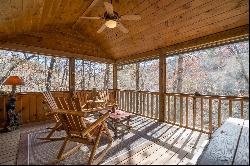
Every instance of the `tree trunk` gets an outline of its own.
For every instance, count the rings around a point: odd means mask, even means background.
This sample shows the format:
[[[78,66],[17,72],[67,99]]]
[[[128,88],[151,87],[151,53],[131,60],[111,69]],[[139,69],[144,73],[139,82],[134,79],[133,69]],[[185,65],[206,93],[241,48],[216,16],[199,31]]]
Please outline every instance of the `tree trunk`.
[[[109,76],[110,68],[109,64],[106,64],[106,66],[104,78],[104,85],[103,90],[109,89],[108,88],[109,80]]]
[[[90,83],[92,70],[91,68],[92,66],[91,67],[92,62],[89,62],[89,74],[88,72],[89,76],[88,79],[88,84],[86,85],[88,85],[87,89],[91,88],[90,87]]]
[[[135,70],[136,74],[135,73],[136,76],[136,89],[137,91],[140,90],[139,79],[139,63],[136,63],[136,72]]]
[[[84,71],[85,73],[84,68],[84,62],[82,59],[82,66],[81,79],[82,80],[81,83],[81,89],[84,90],[85,90],[85,80]]]
[[[63,71],[63,76],[61,82],[61,86],[65,85],[66,83],[67,78],[68,74],[67,65],[68,67],[68,60],[67,60],[64,66]],[[58,73],[59,73],[59,72],[58,71]]]
[[[46,90],[49,91],[50,91],[51,87],[50,88],[51,84],[51,79],[54,66],[55,62],[55,58],[53,56],[51,59],[50,65],[48,71],[47,79],[46,84]]]
[[[35,55],[33,55],[29,56],[25,54],[27,53],[24,53],[25,59],[25,60],[18,61],[17,63],[13,64],[9,70],[7,72],[0,80],[0,84],[2,84],[5,79],[10,75],[12,71],[20,65],[22,65],[26,63],[28,61],[37,56]]]
[[[236,51],[236,55],[234,52],[231,47],[229,47],[231,51],[236,57],[236,58],[239,63],[240,64],[242,73],[245,80],[249,85],[249,78],[245,70],[242,59],[240,55],[240,53],[237,47],[234,45],[234,50]]]
[[[183,56],[180,55],[178,58],[178,66],[176,75],[176,79],[173,86],[174,86],[174,92],[176,91],[178,93],[182,92],[182,87],[183,77],[182,79],[183,75]]]

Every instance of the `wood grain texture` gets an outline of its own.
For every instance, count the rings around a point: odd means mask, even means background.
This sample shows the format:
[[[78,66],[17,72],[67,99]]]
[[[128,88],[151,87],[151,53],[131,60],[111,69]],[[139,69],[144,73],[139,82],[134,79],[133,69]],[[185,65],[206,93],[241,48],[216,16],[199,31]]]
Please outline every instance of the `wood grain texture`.
[[[243,126],[241,134],[239,140],[239,142],[235,157],[233,164],[234,165],[249,165],[249,120],[245,120]]]
[[[137,14],[141,15],[142,19],[138,21],[121,21],[130,32],[126,34],[122,33],[118,28],[111,29],[107,28],[100,34],[96,33],[105,20],[95,20],[81,19],[80,16],[103,16],[105,11],[103,1],[99,0],[17,0],[12,0],[6,1],[2,0],[0,8],[0,41],[23,44],[27,50],[32,51],[32,47],[50,48],[52,50],[62,51],[73,54],[72,56],[82,55],[84,58],[99,57],[114,60],[119,63],[123,63],[134,60],[149,58],[164,54],[170,54],[174,51],[181,51],[195,47],[200,47],[212,42],[239,37],[243,33],[237,33],[234,29],[231,33],[226,32],[231,29],[247,26],[248,30],[249,18],[248,0],[227,0],[223,1],[211,0],[184,0],[180,1],[172,0],[159,0],[155,1],[149,0],[128,0],[124,1],[118,0],[113,0],[114,11],[118,12],[119,16],[126,15]],[[55,34],[59,32],[65,32],[71,31],[71,34],[77,34],[65,37],[55,38]],[[66,56],[61,52],[50,52],[55,55]],[[243,28],[241,28],[245,35],[250,33]],[[37,51],[43,53],[39,48]],[[40,36],[41,32],[44,35]],[[37,36],[32,37],[28,35]]]
[[[200,158],[198,160],[198,165],[232,165],[233,161],[233,157],[234,157],[238,142],[238,141],[243,123],[244,119],[229,118],[221,127],[216,130],[211,139]]]

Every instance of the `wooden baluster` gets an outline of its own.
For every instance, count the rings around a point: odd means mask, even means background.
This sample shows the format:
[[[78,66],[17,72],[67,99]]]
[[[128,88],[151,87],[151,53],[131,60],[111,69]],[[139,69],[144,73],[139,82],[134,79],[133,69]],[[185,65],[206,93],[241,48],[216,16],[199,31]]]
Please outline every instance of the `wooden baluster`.
[[[130,112],[129,107],[129,91],[126,91],[126,111],[129,112]]]
[[[169,124],[171,120],[170,117],[170,95],[168,95],[168,122]]]
[[[241,107],[240,112],[241,110],[241,119],[244,119],[244,111],[243,113],[244,109],[244,103],[242,98],[240,102]]]
[[[130,91],[130,104],[131,112],[135,113],[134,104],[134,95],[133,91]]]
[[[151,118],[154,118],[154,96],[156,95],[152,94],[151,95]]]
[[[176,96],[174,94],[174,124],[176,124],[176,104],[177,106],[176,100]]]
[[[126,103],[126,97],[125,99],[126,95],[125,97],[125,92],[124,90],[122,94],[123,98],[123,109],[126,110],[126,106],[125,101]]]
[[[116,96],[115,101],[120,107],[120,102],[121,104],[120,99],[121,99],[120,95],[120,91],[118,90],[115,91],[116,95],[115,98]]]
[[[183,119],[183,96],[180,96],[180,127],[182,127]]]
[[[186,96],[186,127],[188,127],[188,96]]]
[[[139,114],[139,94],[136,90],[135,95],[135,105],[136,113]]]
[[[139,102],[140,108],[140,115],[143,115],[142,104],[142,99],[143,97],[141,91],[140,93],[140,98]]]
[[[156,95],[156,105],[155,116],[157,120],[159,117],[159,95],[160,94]]]
[[[135,113],[136,112],[135,109],[135,96],[133,91],[131,91],[131,100],[132,100],[130,104],[131,104],[132,112]]]
[[[197,128],[195,127],[196,125],[196,96],[193,96],[193,129]]]
[[[219,98],[218,101],[218,127],[222,126],[221,125],[221,98]]]
[[[212,134],[212,129],[213,131],[212,126],[212,99],[210,96],[209,101],[209,134]]]
[[[203,117],[204,115],[204,108],[203,101],[203,97],[201,97],[201,131],[203,131],[204,125]]]
[[[147,94],[143,93],[142,92],[143,96],[143,101],[142,102],[143,110],[142,108],[143,112],[143,116],[146,116],[146,112],[145,101],[145,95]]]
[[[232,117],[232,99],[230,97],[229,102],[229,117]]]
[[[150,117],[152,116],[150,116],[149,103],[149,97],[150,93],[148,93],[146,94],[147,98],[147,116]]]

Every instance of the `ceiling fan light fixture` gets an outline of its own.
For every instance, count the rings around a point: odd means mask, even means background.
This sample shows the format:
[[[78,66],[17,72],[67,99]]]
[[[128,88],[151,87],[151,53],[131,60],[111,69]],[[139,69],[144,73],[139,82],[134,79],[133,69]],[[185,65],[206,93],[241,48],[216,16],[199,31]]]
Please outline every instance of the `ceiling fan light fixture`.
[[[113,20],[109,20],[105,22],[105,25],[110,28],[115,28],[117,26],[117,22]]]

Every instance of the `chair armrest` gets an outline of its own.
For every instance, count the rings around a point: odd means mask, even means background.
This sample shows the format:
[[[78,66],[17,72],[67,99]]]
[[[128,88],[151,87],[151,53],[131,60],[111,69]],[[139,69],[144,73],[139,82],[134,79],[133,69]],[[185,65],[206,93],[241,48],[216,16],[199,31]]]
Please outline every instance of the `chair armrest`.
[[[82,132],[83,137],[84,136],[94,129],[103,122],[110,116],[110,112],[109,111],[106,113],[97,120],[90,125],[87,129]]]
[[[84,117],[85,116],[85,112],[78,111],[72,110],[58,109],[54,111],[49,114],[54,114],[52,115],[57,114],[68,114],[76,116]]]

